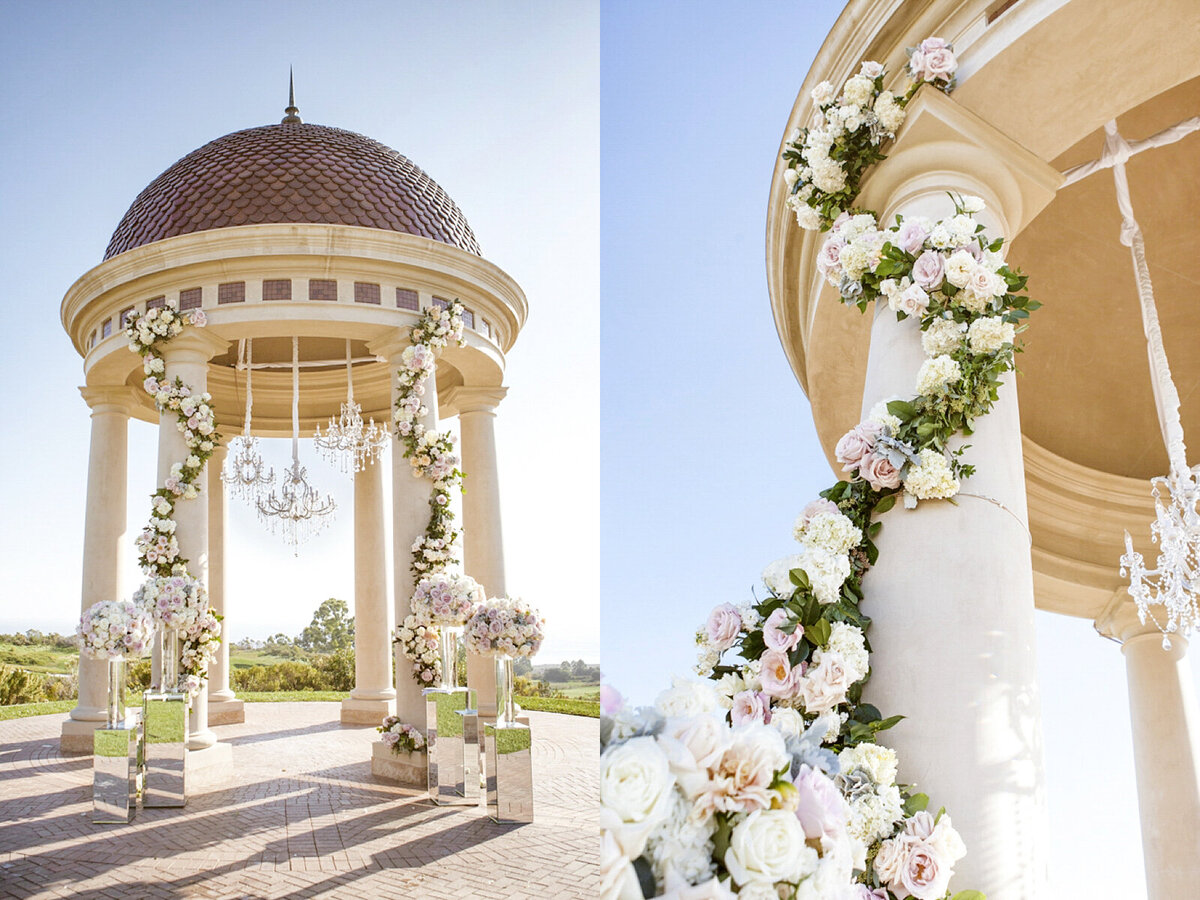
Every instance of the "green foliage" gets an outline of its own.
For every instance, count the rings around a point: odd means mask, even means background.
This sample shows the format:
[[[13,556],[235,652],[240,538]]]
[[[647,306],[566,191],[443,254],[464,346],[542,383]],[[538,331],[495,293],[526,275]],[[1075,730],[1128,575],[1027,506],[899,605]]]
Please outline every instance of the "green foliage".
[[[258,692],[298,691],[313,690],[329,690],[325,676],[316,668],[308,663],[296,662],[286,662],[267,666],[256,666],[231,672],[231,685],[236,690]]]
[[[354,622],[344,601],[334,598],[329,598],[320,605],[314,614],[311,622],[300,635],[296,643],[305,650],[321,653],[331,653],[353,647],[354,631]]]
[[[314,668],[324,677],[324,687],[329,690],[346,691],[352,690],[355,684],[355,656],[353,648],[342,648],[328,655],[317,658],[314,662]]]
[[[66,677],[56,677],[23,669],[18,667],[0,664],[0,706],[69,700],[77,696],[77,678],[73,675]]]
[[[527,657],[517,657],[513,663],[514,676],[529,676],[532,672],[532,661]]]

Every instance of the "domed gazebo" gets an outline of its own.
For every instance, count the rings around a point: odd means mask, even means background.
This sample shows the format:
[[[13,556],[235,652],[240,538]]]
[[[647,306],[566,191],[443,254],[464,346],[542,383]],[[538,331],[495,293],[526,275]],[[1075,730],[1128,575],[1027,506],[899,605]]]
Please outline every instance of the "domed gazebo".
[[[840,86],[867,59],[886,65],[888,89],[903,90],[907,50],[934,34],[954,44],[958,86],[950,96],[924,86],[909,105],[905,121],[855,203],[891,225],[896,214],[942,218],[954,212],[947,191],[984,198],[989,234],[1006,237],[1008,258],[1028,276],[1030,294],[1045,303],[1027,333],[1016,384],[1007,378],[996,406],[968,440],[978,473],[965,481],[958,502],[892,510],[881,517],[880,556],[864,611],[874,617],[872,702],[910,714],[887,738],[901,753],[900,777],[945,802],[970,849],[959,878],[995,900],[1041,896],[1048,853],[1034,624],[1035,607],[1092,621],[1101,634],[1121,643],[1127,667],[1144,853],[1150,898],[1192,896],[1200,869],[1200,730],[1183,635],[1172,635],[1168,651],[1154,622],[1139,622],[1120,564],[1126,528],[1149,563],[1159,551],[1148,539],[1155,512],[1148,479],[1168,472],[1134,273],[1111,168],[1076,169],[1105,155],[1109,120],[1136,149],[1108,159],[1126,167],[1186,431],[1200,437],[1200,357],[1195,352],[1194,221],[1200,140],[1200,7],[1180,0],[1147,4],[1074,0],[934,0],[924,4],[851,0],[826,39],[786,121],[785,135],[814,121],[813,88],[826,79]],[[899,324],[884,304],[874,317],[844,309],[816,266],[825,235],[796,227],[780,160],[771,189],[766,247],[771,304],[785,353],[811,404],[818,436],[835,472],[835,444],[881,399],[910,389],[924,356],[914,319]]]
[[[425,391],[426,429],[449,416],[459,416],[463,468],[471,477],[462,501],[464,567],[493,597],[506,592],[493,424],[495,408],[505,394],[503,365],[528,312],[524,295],[512,278],[484,258],[464,214],[440,186],[410,160],[375,140],[341,129],[302,122],[293,101],[280,124],[241,130],[217,139],[180,159],[140,193],[112,235],[103,262],[80,277],[62,300],[61,321],[84,362],[83,396],[91,410],[92,427],[85,528],[82,605],[130,596],[134,585],[120,583],[120,555],[134,552],[125,532],[128,417],[159,423],[159,485],[184,450],[173,415],[160,417],[123,330],[128,316],[161,306],[204,311],[208,327],[188,330],[161,348],[168,376],[212,394],[219,429],[227,438],[242,432],[247,370],[239,364],[239,341],[253,340],[253,435],[292,435],[293,337],[299,338],[299,424],[302,437],[336,417],[347,396],[347,355],[352,362],[354,398],[365,417],[390,426],[401,356],[422,310],[462,301],[465,347],[448,346],[437,360],[436,391]],[[356,686],[342,707],[342,721],[372,725],[393,711],[408,721],[424,721],[421,694],[401,656],[392,681],[381,466],[375,463],[354,474]],[[226,584],[224,447],[219,447],[205,470],[206,491],[175,509],[181,553],[207,584],[212,605],[236,631],[238,594]],[[392,437],[394,621],[406,616],[413,587],[410,550],[429,520],[431,482],[417,478]],[[205,689],[193,703],[189,765],[224,756],[210,725],[242,720],[241,705],[230,690],[227,642],[223,642]],[[105,663],[81,660],[79,702],[62,728],[63,750],[90,752],[92,730],[105,720]],[[467,673],[484,715],[494,712],[494,677],[487,662],[470,660]]]

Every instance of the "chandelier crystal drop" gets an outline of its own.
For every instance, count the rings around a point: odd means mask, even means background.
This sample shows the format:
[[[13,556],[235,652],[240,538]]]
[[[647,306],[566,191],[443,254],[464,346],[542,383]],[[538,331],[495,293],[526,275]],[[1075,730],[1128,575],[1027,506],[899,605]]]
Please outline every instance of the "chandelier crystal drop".
[[[299,366],[298,337],[292,337],[293,408],[292,464],[283,474],[279,488],[264,496],[259,496],[256,503],[260,518],[273,533],[281,533],[287,543],[293,545],[297,556],[299,544],[315,536],[329,523],[337,506],[331,494],[321,495],[307,480],[306,469],[300,465],[298,456],[299,434]]]
[[[387,429],[375,423],[373,418],[364,424],[360,405],[354,401],[353,384],[353,365],[350,340],[346,339],[347,400],[341,405],[339,418],[331,418],[324,433],[317,427],[314,442],[318,453],[343,474],[352,474],[362,470],[376,461],[390,437]]]
[[[231,440],[226,463],[221,472],[221,479],[232,495],[251,503],[255,502],[259,494],[268,489],[275,479],[274,468],[267,468],[259,451],[257,439],[251,435],[252,397],[252,339],[243,339],[239,344],[239,355],[238,368],[246,369],[246,397],[243,432]]]

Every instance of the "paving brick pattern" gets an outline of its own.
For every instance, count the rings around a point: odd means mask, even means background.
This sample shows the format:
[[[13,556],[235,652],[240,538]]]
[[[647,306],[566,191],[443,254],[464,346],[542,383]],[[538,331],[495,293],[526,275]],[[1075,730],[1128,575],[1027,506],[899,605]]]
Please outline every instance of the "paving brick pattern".
[[[226,784],[191,796],[185,809],[142,809],[130,825],[91,824],[91,758],[58,755],[59,715],[0,722],[0,898],[69,897],[90,900],[139,900],[143,898],[466,898],[592,898],[598,896],[598,720],[529,712],[534,734],[535,823],[522,826],[496,826],[480,809],[433,806],[423,795],[373,778],[369,761],[374,729],[338,725],[339,705],[332,703],[246,704],[246,723],[213,729],[233,747],[233,774]]]

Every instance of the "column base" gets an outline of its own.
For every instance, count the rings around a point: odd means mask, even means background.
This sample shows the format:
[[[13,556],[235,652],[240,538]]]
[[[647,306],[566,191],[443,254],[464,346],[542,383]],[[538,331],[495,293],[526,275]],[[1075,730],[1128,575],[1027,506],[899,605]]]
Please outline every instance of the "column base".
[[[206,750],[217,744],[218,740],[214,732],[207,728],[200,730],[190,732],[186,742],[188,751],[192,752]],[[193,705],[192,712],[194,714],[195,708]]]
[[[235,698],[227,700],[215,700],[210,696],[208,708],[208,722],[211,726],[245,723],[244,701]]]
[[[224,785],[232,775],[232,745],[218,742],[202,749],[189,749],[185,755],[185,778],[189,794],[201,792],[205,789]]]
[[[96,730],[105,726],[106,722],[103,716],[97,721],[72,718],[68,718],[63,721],[60,739],[60,754],[65,755],[92,755],[94,739],[93,735]]]
[[[395,715],[395,701],[390,699],[361,699],[350,697],[341,701],[341,711],[340,720],[342,725],[363,725],[378,726],[386,716]]]
[[[427,785],[427,757],[425,751],[421,750],[413,752],[395,753],[380,740],[372,744],[371,772],[373,776],[425,792]]]

